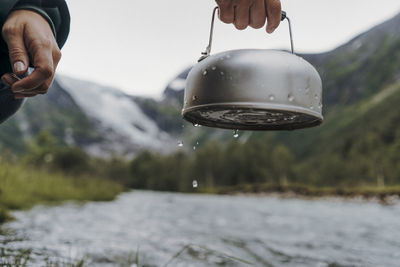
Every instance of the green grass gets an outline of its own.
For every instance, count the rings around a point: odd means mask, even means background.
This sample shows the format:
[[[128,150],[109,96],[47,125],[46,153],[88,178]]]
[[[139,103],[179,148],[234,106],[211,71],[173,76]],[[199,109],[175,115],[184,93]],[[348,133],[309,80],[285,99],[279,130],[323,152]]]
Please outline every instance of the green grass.
[[[123,191],[123,187],[120,184],[104,179],[81,176],[77,177],[67,176],[60,173],[51,173],[45,170],[38,170],[27,167],[23,165],[6,163],[0,163],[0,223],[9,219],[8,210],[19,209],[28,209],[37,204],[48,204],[57,203],[67,200],[84,201],[88,200],[93,201],[106,201],[114,199],[117,195]]]
[[[32,262],[32,255],[34,254],[31,249],[25,250],[14,250],[10,249],[0,248],[0,266],[5,267],[16,267],[14,266],[22,267],[26,267],[31,266]],[[53,259],[45,258],[43,262],[41,262],[42,266],[47,267],[82,267],[87,266],[84,259],[79,260],[67,259]]]

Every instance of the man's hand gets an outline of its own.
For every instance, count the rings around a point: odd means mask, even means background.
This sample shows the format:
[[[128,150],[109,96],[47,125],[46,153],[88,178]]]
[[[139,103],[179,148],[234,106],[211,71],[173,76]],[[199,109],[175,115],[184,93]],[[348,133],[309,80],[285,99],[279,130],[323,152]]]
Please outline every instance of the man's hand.
[[[34,65],[34,70],[32,74],[21,80],[16,79],[12,74],[7,74],[3,75],[2,80],[11,86],[16,98],[31,97],[40,94],[46,94],[54,78],[55,71],[61,58],[61,53],[49,24],[43,17],[35,12],[26,10],[19,10],[11,13],[8,18],[2,29],[2,36],[8,46],[11,64],[13,68],[13,72],[19,76],[26,73],[30,64]]]
[[[249,26],[257,29],[262,28],[265,24],[266,20],[268,20],[266,30],[268,33],[272,33],[279,25],[281,20],[281,4],[280,0],[216,0],[219,7],[219,16],[222,21],[226,23],[233,23],[237,29],[241,30],[245,29]]]

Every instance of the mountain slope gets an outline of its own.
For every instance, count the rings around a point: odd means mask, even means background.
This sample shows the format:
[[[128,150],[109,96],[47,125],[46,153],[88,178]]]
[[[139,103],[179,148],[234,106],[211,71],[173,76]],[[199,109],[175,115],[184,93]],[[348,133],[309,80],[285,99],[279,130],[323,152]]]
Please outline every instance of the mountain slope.
[[[126,94],[119,90],[102,86],[92,83],[69,78],[61,76],[57,76],[48,94],[28,99],[22,109],[11,119],[0,126],[0,147],[3,151],[7,149],[16,152],[23,152],[27,145],[22,140],[27,142],[43,130],[48,131],[57,138],[60,145],[76,145],[82,147],[92,154],[101,156],[120,155],[132,155],[143,149],[148,149],[165,153],[176,149],[176,142],[172,134],[167,133],[158,123],[162,124],[164,115],[157,109],[153,115],[158,117],[158,121],[151,117],[142,108],[143,100]],[[167,109],[168,105],[161,102],[156,102],[159,109]],[[174,113],[174,118],[178,117]]]
[[[57,139],[60,145],[77,145],[96,155],[108,156],[113,155],[132,155],[144,149],[166,153],[177,150],[177,141],[183,141],[187,151],[210,140],[225,142],[232,139],[232,131],[212,129],[204,127],[196,128],[183,121],[180,114],[182,106],[183,92],[186,80],[190,67],[180,74],[166,87],[162,101],[128,95],[119,90],[61,76],[56,77],[51,89],[47,95],[29,99],[19,113],[0,127],[0,151],[23,152],[28,141],[41,131],[46,130],[52,133]],[[323,80],[324,112],[326,119],[323,125],[319,128],[283,133],[242,133],[239,139],[244,143],[250,138],[262,138],[266,135],[273,137],[275,142],[287,145],[296,155],[304,157],[321,152],[320,148],[338,142],[340,146],[344,141],[340,137],[343,132],[351,132],[353,121],[362,121],[363,116],[374,107],[373,103],[390,101],[390,97],[382,97],[390,92],[394,92],[400,77],[400,14],[392,19],[362,34],[340,47],[327,53],[301,55],[317,68]],[[397,108],[390,102],[390,107],[383,116],[391,117],[390,110]],[[380,118],[370,117],[377,120]]]
[[[253,136],[260,137],[267,135],[273,136],[276,142],[286,144],[298,155],[308,155],[314,152],[313,146],[319,139],[330,142],[322,136],[335,132],[342,126],[344,121],[355,117],[358,103],[366,101],[399,82],[400,76],[400,14],[393,18],[356,37],[347,43],[329,52],[318,54],[308,54],[300,55],[316,67],[321,76],[323,83],[323,97],[325,121],[321,127],[291,132],[267,133],[252,133]],[[181,97],[184,88],[175,88],[175,97]],[[185,70],[177,77],[178,81],[186,77],[189,70]],[[343,109],[350,106],[354,113],[343,113]],[[214,135],[215,130],[209,128],[208,132],[201,135]],[[172,86],[168,86],[166,92],[171,90]],[[174,81],[172,84],[179,84]]]

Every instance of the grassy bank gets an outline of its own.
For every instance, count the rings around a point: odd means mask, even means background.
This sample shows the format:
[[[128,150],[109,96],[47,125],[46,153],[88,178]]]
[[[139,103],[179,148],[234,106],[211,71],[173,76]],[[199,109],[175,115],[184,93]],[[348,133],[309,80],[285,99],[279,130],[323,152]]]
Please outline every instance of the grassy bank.
[[[123,191],[123,187],[119,184],[106,179],[93,178],[86,176],[67,176],[60,173],[51,173],[45,170],[40,170],[34,169],[21,165],[6,163],[0,163],[0,223],[10,219],[9,210],[20,209],[27,209],[37,204],[58,203],[62,201],[69,200],[83,201],[87,200],[94,201],[104,201],[114,199],[119,193]]]
[[[276,193],[309,197],[361,197],[366,199],[375,198],[385,202],[389,197],[395,196],[400,197],[400,186],[377,187],[369,186],[351,187],[347,188],[331,187],[318,187],[294,184],[283,185],[261,184],[243,184],[243,185],[212,188],[206,188],[200,189],[202,193],[223,194],[269,194]]]

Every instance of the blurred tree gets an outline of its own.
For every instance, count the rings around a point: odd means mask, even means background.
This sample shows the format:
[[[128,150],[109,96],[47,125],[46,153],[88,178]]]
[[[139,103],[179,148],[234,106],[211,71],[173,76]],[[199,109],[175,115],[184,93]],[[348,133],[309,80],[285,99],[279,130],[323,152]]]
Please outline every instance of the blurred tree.
[[[294,161],[294,158],[292,154],[287,147],[286,147],[282,145],[277,145],[274,149],[272,153],[272,160],[274,172],[277,178],[276,183],[280,185],[287,185],[288,183],[288,176],[292,171],[292,165]]]

